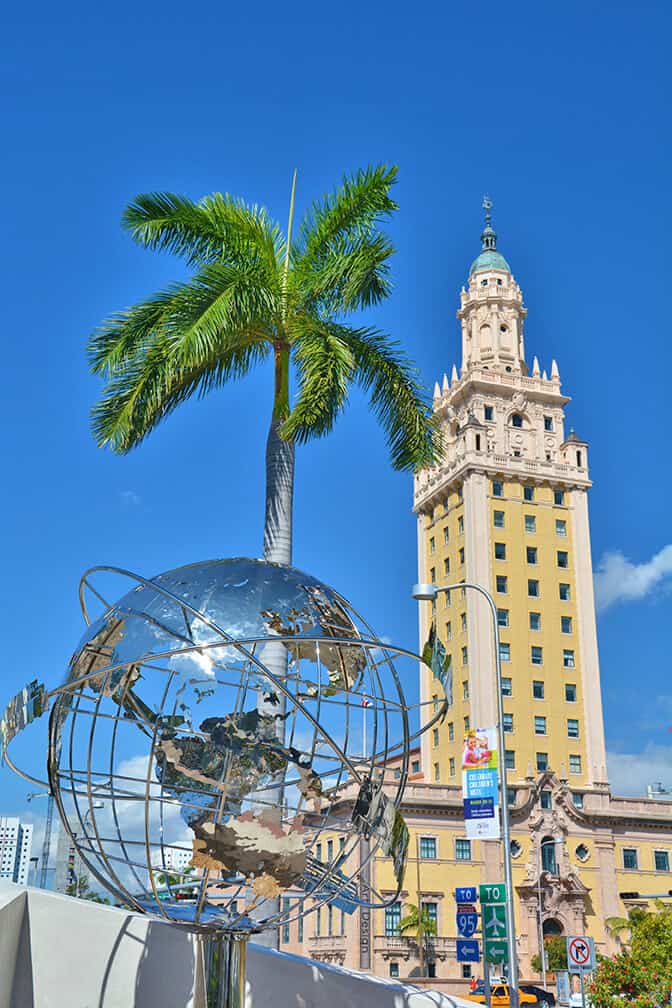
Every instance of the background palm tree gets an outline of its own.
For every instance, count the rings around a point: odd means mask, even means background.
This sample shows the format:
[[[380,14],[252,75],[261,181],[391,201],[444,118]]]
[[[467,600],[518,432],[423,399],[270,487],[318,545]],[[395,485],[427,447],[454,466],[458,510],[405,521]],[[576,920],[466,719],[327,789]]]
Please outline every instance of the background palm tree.
[[[273,355],[274,381],[266,455],[265,559],[286,564],[292,561],[292,509],[295,444],[328,434],[347,400],[349,387],[353,382],[368,390],[373,409],[386,432],[394,468],[411,469],[428,465],[433,457],[430,411],[414,370],[396,343],[379,331],[347,324],[348,315],[377,303],[390,293],[389,262],[394,247],[379,226],[397,207],[390,195],[397,168],[381,165],[345,178],[341,186],[311,208],[301,223],[298,240],[292,243],[295,173],[286,237],[264,209],[216,192],[198,202],[170,193],[140,195],[124,212],[123,223],[138,244],[182,255],[194,270],[193,276],[104,321],[89,343],[90,369],[107,380],[103,395],[92,411],[93,431],[98,443],[124,454],[137,445],[181,403],[195,394],[202,396],[247,373],[253,365]],[[292,365],[296,376],[297,395],[291,400]]]
[[[425,957],[427,938],[436,935],[436,923],[425,906],[419,907],[413,904],[408,904],[406,908],[406,914],[399,922],[399,933],[411,932],[418,946],[420,959],[420,975],[425,976]]]
[[[635,926],[642,921],[649,915],[649,911],[641,907],[633,907],[628,910],[627,917],[613,916],[605,919],[605,928],[610,935],[615,938],[619,945],[628,945],[631,939],[632,931]],[[658,908],[666,906],[660,901],[655,901]]]

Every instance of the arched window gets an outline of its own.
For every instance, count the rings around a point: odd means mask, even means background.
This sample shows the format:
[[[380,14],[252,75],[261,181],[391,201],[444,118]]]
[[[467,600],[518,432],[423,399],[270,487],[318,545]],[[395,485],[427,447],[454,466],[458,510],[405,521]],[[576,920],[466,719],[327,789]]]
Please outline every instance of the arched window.
[[[519,414],[513,414],[511,420],[513,428],[523,428],[523,417]]]
[[[551,837],[544,837],[541,842],[541,862],[542,870],[554,875],[558,874],[555,848],[556,846],[554,839]]]
[[[560,922],[554,919],[548,919],[543,922],[543,935],[548,936],[563,935],[563,928]]]

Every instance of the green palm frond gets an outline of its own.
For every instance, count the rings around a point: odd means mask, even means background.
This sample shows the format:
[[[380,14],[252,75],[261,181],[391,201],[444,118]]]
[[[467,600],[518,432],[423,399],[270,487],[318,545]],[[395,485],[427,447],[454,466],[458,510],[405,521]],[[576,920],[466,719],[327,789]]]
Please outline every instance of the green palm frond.
[[[352,351],[355,362],[354,380],[369,393],[373,410],[386,433],[394,468],[400,470],[413,470],[435,464],[440,447],[438,433],[432,420],[428,399],[418,379],[417,373],[396,343],[380,332],[370,329],[355,329],[345,326],[339,326],[342,337]]]
[[[270,353],[270,347],[266,339],[235,334],[222,334],[222,346],[215,352],[189,364],[179,363],[172,341],[163,336],[156,337],[152,345],[144,348],[108,384],[101,399],[92,410],[92,430],[99,446],[108,445],[117,453],[124,454],[136,446],[167,416],[179,405],[196,393],[200,397],[231,379],[243,377],[260,360]]]
[[[304,443],[313,437],[321,437],[330,432],[347,399],[348,386],[354,367],[354,357],[347,343],[343,340],[340,326],[308,320],[308,326],[294,341],[294,362],[297,369],[299,388],[298,398],[288,418],[281,428],[281,435],[288,440]]]
[[[90,367],[93,373],[109,375],[119,368],[125,361],[133,358],[141,347],[150,343],[170,310],[172,301],[181,286],[175,285],[162,292],[158,292],[150,299],[114,315],[104,321],[94,332],[87,346]]]
[[[328,256],[334,243],[343,237],[350,238],[359,235],[366,236],[380,219],[389,216],[398,207],[389,195],[391,187],[396,181],[397,167],[384,165],[369,167],[343,179],[341,186],[333,193],[314,203],[301,225],[301,239],[297,252],[297,258],[304,258],[316,263]]]
[[[185,258],[190,265],[200,265],[217,261],[239,265],[254,258],[265,265],[269,272],[276,272],[284,254],[284,242],[278,226],[272,222],[263,208],[249,205],[226,194],[216,193],[206,197],[197,203],[186,197],[171,193],[140,194],[126,209],[121,221],[135,241],[145,247],[168,251]]]
[[[305,272],[303,279],[306,300],[314,304],[321,314],[344,314],[376,304],[390,294],[389,263],[395,249],[388,237],[382,234],[351,238],[344,236],[335,241],[329,255],[314,263]]]

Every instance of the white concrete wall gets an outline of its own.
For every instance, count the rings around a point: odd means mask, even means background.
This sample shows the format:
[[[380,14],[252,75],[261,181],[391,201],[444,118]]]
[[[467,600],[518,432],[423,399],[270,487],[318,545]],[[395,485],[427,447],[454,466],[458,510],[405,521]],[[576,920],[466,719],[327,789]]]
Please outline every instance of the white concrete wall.
[[[184,930],[147,917],[37,889],[28,889],[0,882],[0,1008],[206,1008],[193,936]],[[333,967],[251,944],[248,951],[246,1008],[426,1008],[474,1008],[470,1002]]]

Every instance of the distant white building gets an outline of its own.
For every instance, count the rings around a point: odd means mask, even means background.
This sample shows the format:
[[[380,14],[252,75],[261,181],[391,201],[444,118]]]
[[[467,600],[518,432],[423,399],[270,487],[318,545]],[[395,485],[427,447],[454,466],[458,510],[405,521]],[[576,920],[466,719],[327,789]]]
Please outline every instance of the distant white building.
[[[9,880],[20,885],[27,885],[29,872],[32,847],[33,825],[20,822],[19,818],[9,817],[0,817],[0,878]]]
[[[163,851],[156,851],[152,856],[152,863],[155,867],[153,873],[155,881],[158,883],[160,876],[166,873],[176,877],[186,870],[191,863],[193,855],[192,846],[184,847],[176,845],[166,845]]]

